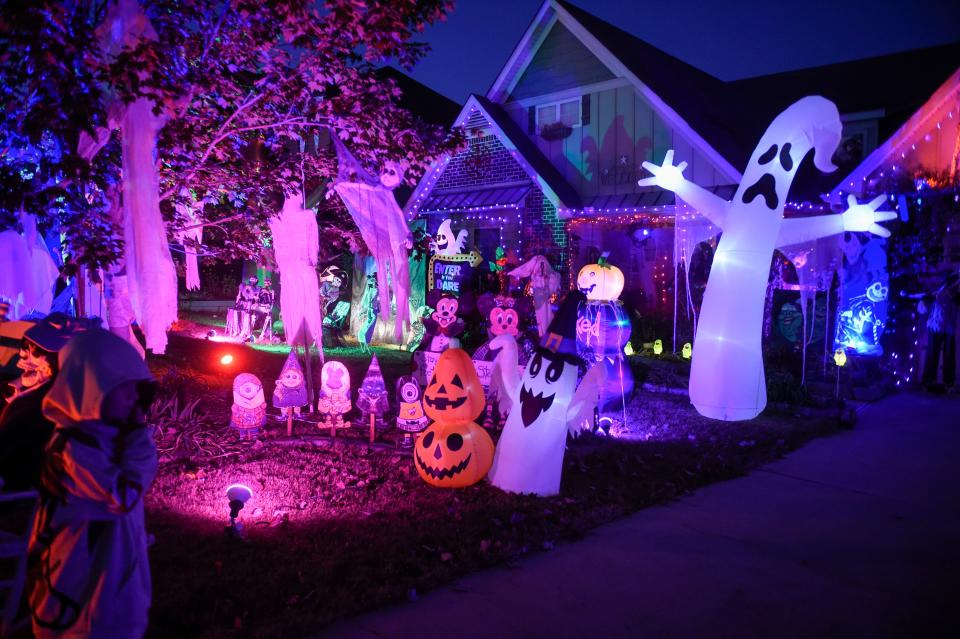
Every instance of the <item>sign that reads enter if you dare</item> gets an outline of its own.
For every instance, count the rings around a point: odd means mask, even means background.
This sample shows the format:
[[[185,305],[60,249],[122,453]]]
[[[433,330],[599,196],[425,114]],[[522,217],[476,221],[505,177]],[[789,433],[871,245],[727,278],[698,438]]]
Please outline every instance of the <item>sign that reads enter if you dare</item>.
[[[472,253],[448,255],[435,255],[431,257],[428,278],[428,289],[458,295],[462,293],[464,284],[470,281],[474,269],[483,262],[482,256],[473,250]]]

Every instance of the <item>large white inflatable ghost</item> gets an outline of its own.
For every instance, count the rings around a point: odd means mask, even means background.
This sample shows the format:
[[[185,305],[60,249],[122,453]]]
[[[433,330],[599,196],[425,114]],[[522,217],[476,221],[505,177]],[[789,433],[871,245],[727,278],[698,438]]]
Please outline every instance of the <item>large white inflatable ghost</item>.
[[[594,366],[577,387],[578,368],[575,328],[578,304],[584,297],[580,292],[573,292],[568,295],[524,371],[522,377],[518,375],[516,340],[511,334],[500,335],[492,341],[491,348],[500,349],[503,386],[509,395],[511,407],[503,432],[497,444],[493,464],[487,476],[491,484],[511,493],[532,493],[543,496],[556,495],[559,491],[567,433],[576,434],[592,416],[598,395],[601,367]]]
[[[463,228],[455,236],[452,229],[452,221],[449,219],[444,219],[440,225],[432,245],[435,254],[440,255],[454,255],[462,253],[465,249],[468,232]]]
[[[875,211],[885,199],[883,195],[861,206],[852,195],[845,213],[784,220],[783,213],[789,189],[803,158],[813,149],[815,166],[825,173],[837,169],[830,160],[840,141],[842,125],[835,105],[823,97],[809,96],[797,101],[773,120],[755,149],[732,202],[727,202],[683,177],[686,161],[673,167],[673,150],[667,152],[662,167],[644,161],[643,166],[654,175],[638,182],[640,186],[656,185],[672,191],[723,230],[707,284],[693,350],[689,390],[692,403],[700,414],[710,418],[729,421],[751,419],[760,413],[766,405],[766,390],[761,347],[762,322],[768,274],[774,249],[847,231],[890,235],[877,223],[895,218],[896,214]]]

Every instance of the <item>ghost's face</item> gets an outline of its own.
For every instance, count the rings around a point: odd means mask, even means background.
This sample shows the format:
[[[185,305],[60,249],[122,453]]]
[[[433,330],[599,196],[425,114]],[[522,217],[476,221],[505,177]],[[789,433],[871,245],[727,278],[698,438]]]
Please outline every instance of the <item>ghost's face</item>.
[[[442,298],[437,302],[436,309],[432,314],[431,317],[437,324],[444,328],[448,327],[458,319],[456,315],[459,305],[457,298],[451,296]]]
[[[509,308],[505,309],[496,307],[491,310],[489,317],[490,321],[490,331],[493,336],[508,334],[515,337],[518,335],[519,317],[515,309]]]
[[[304,382],[301,372],[292,368],[282,372],[280,379],[281,384],[287,388],[294,389],[300,388]]]
[[[233,393],[234,403],[242,408],[249,409],[258,408],[266,404],[262,385],[257,377],[253,375],[244,373],[236,377],[233,386]]]
[[[563,357],[543,348],[538,348],[528,364],[521,379],[520,398],[520,410],[522,422],[526,428],[533,425],[554,406],[566,406],[572,396],[576,386],[578,370],[577,366]]]
[[[380,174],[379,178],[382,185],[389,189],[394,189],[403,181],[404,174],[401,168],[394,162],[386,162]]]
[[[341,362],[333,361],[329,361],[323,365],[321,372],[321,388],[323,393],[328,396],[336,396],[345,395],[349,392],[350,382],[349,373],[346,368]]]

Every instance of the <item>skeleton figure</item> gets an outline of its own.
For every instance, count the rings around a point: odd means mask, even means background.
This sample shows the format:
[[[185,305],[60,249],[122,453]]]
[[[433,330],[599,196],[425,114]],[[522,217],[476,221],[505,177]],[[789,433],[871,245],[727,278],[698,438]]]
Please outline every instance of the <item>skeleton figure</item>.
[[[488,475],[490,483],[510,493],[533,493],[543,496],[556,495],[559,491],[567,432],[577,433],[592,417],[600,385],[601,367],[593,367],[577,387],[579,360],[576,354],[575,327],[579,302],[586,298],[575,290],[567,296],[550,325],[546,335],[530,360],[522,376],[518,377],[516,340],[507,332],[494,339],[492,346],[501,349],[502,365],[498,366],[504,379],[501,387],[510,395],[511,408]]]
[[[344,426],[343,415],[351,411],[350,390],[350,378],[348,370],[341,362],[329,361],[321,369],[321,381],[320,394],[317,404],[318,411],[323,417],[322,427],[334,429]]]
[[[774,249],[847,231],[868,232],[887,237],[890,232],[877,223],[896,218],[896,214],[875,211],[886,198],[881,195],[868,204],[859,205],[852,194],[848,199],[849,210],[842,214],[786,219],[782,217],[790,186],[802,161],[812,149],[814,166],[827,173],[836,169],[830,159],[841,138],[841,123],[835,105],[822,97],[810,96],[797,101],[773,120],[755,149],[732,202],[727,202],[682,176],[686,162],[673,166],[673,150],[667,152],[661,167],[645,161],[642,166],[654,175],[638,182],[639,186],[655,185],[674,192],[723,231],[712,265],[697,330],[690,376],[690,399],[699,413],[707,417],[729,421],[751,419],[762,411],[767,401],[761,346],[764,303],[770,262]]]
[[[455,236],[452,230],[452,223],[450,219],[444,219],[438,229],[435,240],[432,243],[432,248],[435,254],[440,255],[454,255],[462,253],[465,248],[468,233],[465,229],[461,229]]]
[[[235,378],[233,385],[233,396],[234,402],[231,409],[231,417],[230,426],[238,430],[241,439],[255,439],[266,422],[266,404],[262,384],[256,376],[248,373],[242,373]]]

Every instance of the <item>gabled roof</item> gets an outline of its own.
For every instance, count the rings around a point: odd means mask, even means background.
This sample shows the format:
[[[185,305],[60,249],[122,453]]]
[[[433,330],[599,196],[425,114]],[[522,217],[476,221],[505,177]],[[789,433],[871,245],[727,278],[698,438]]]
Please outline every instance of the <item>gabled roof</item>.
[[[666,122],[682,135],[732,182],[740,181],[740,171],[727,160],[737,138],[726,128],[725,105],[719,103],[725,94],[722,81],[666,53],[564,0],[546,0],[488,92],[486,97],[494,101],[504,100],[513,84],[520,76],[555,21],[562,23],[602,62],[615,74],[628,80]]]
[[[543,192],[546,197],[558,210],[580,208],[580,199],[576,191],[567,183],[558,170],[542,153],[500,106],[483,97],[474,94],[469,97],[455,121],[453,126],[463,126],[474,112],[478,111],[488,121],[503,145],[512,152],[514,157],[530,178]],[[407,211],[410,215],[419,210],[429,195],[436,177],[449,158],[443,158],[424,177],[408,201]]]

